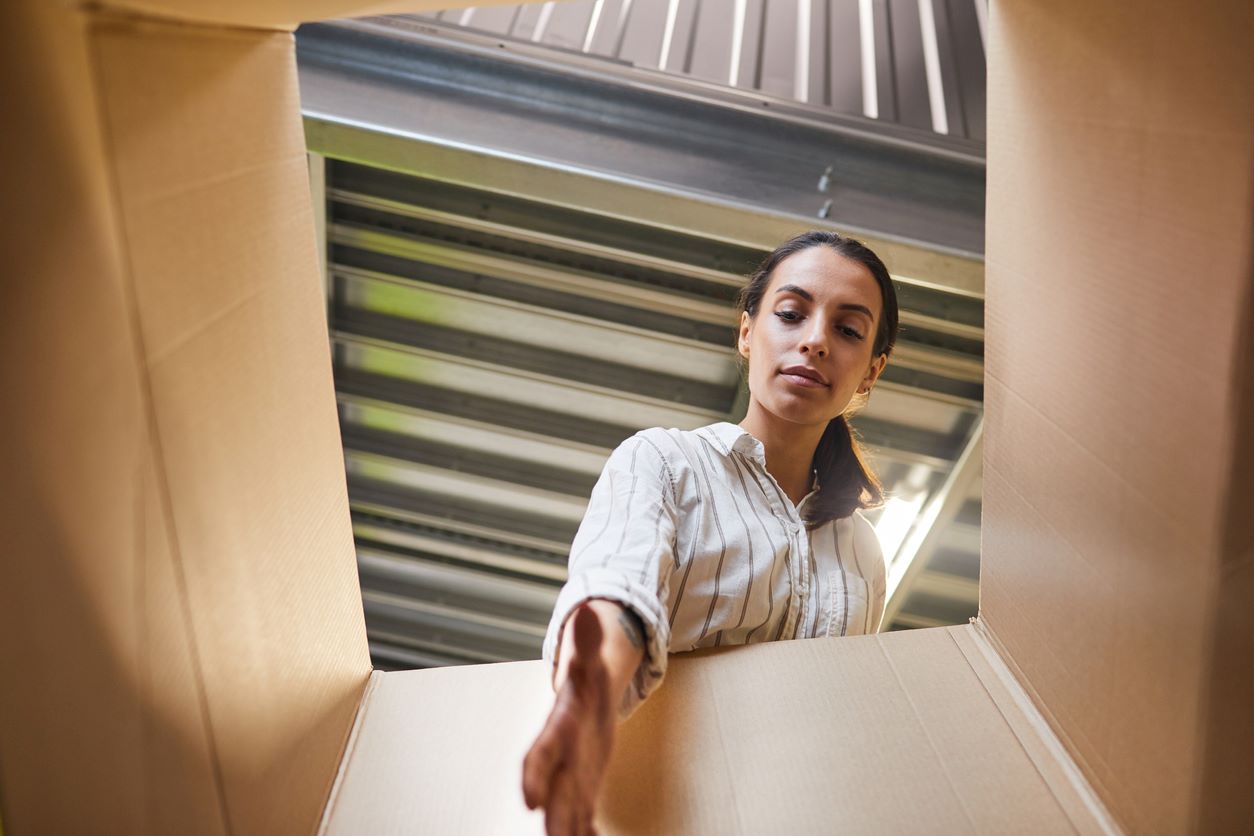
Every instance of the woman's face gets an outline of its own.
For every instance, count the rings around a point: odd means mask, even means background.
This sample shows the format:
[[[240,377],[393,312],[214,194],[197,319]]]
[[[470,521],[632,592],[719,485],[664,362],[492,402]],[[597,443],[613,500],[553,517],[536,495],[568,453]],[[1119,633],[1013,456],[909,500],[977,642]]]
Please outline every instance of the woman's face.
[[[876,280],[864,265],[845,257],[826,246],[813,246],[785,258],[775,269],[754,317],[742,313],[738,345],[739,353],[748,360],[751,400],[780,419],[803,424],[823,424],[843,413],[856,393],[869,391],[887,363],[883,355],[872,357],[872,348],[882,312],[882,297]]]

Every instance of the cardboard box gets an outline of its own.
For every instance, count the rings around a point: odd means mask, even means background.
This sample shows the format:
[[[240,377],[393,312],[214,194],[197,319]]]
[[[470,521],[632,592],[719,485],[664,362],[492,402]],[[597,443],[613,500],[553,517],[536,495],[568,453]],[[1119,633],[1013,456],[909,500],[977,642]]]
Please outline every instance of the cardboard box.
[[[5,549],[0,587],[0,814],[9,833],[541,832],[541,818],[522,809],[518,764],[550,701],[541,662],[397,673],[370,673],[354,562],[306,175],[290,28],[298,18],[379,12],[371,3],[200,3],[146,0],[106,8],[21,0],[4,11],[4,251],[10,259],[0,314]],[[603,832],[1238,832],[1254,822],[1250,764],[1254,697],[1254,412],[1254,13],[1248,3],[994,2],[989,27],[988,400],[981,616],[973,626],[757,646],[675,658],[664,686],[623,729],[602,814]]]

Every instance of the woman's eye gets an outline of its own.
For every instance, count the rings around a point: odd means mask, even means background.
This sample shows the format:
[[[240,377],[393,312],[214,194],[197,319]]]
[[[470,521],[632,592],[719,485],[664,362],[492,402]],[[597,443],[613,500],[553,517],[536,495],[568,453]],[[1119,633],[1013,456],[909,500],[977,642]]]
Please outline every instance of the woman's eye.
[[[839,327],[841,333],[853,339],[862,340],[863,336],[860,332],[848,325]]]
[[[796,312],[788,310],[777,311],[776,316],[787,322],[799,321],[800,317]]]

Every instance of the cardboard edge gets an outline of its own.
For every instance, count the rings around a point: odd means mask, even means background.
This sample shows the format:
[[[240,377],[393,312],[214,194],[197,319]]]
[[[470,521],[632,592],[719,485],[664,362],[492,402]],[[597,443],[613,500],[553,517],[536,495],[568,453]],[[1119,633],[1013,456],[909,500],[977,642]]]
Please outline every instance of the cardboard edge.
[[[1120,836],[1124,833],[1051,726],[1014,674],[998,649],[998,642],[978,616],[968,624],[946,629],[1038,772],[1077,833],[1100,833],[1109,836]]]
[[[325,836],[329,831],[330,824],[340,792],[344,783],[346,774],[352,762],[361,729],[364,727],[373,696],[380,685],[384,672],[379,670],[372,670],[358,705],[354,720],[346,740],[336,773],[331,786],[316,833],[320,836]]]
[[[1225,480],[1227,499],[1221,516],[1219,570],[1209,591],[1207,660],[1202,686],[1197,738],[1201,742],[1192,790],[1191,828],[1198,833],[1239,831],[1243,823],[1254,821],[1254,797],[1247,791],[1248,779],[1240,765],[1254,733],[1254,720],[1247,709],[1254,697],[1254,671],[1248,663],[1254,642],[1254,520],[1246,510],[1254,506],[1254,439],[1240,428],[1254,426],[1254,187],[1248,200],[1251,234],[1246,260],[1246,278],[1235,341],[1236,349],[1230,382],[1233,399],[1228,410],[1234,437]]]
[[[94,0],[76,0],[73,5],[78,12],[137,21],[145,21],[215,30],[243,29],[264,32],[281,32],[294,33],[300,22],[253,20],[239,20],[226,17],[200,17],[193,13],[182,12],[178,9],[163,7],[158,4],[120,0],[105,0],[101,2]]]
[[[442,0],[442,4],[427,0],[303,0],[299,2],[271,0],[260,2],[253,0],[148,0],[73,0],[77,5],[118,10],[148,18],[182,22],[198,26],[262,29],[291,32],[304,22],[398,14],[415,14],[426,11],[463,8],[476,4],[476,0]],[[509,0],[489,0],[486,5],[505,5]]]

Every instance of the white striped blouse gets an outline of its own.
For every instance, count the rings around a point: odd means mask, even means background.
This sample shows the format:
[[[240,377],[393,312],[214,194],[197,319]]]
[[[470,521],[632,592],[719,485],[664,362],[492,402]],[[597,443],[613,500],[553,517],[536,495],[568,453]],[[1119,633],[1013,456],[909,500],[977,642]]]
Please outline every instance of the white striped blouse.
[[[656,428],[640,431],[615,449],[604,467],[571,548],[568,580],[559,595],[543,646],[544,659],[553,666],[565,618],[581,602],[590,598],[613,599],[638,614],[646,631],[646,655],[624,699],[621,713],[628,714],[663,680],[669,652],[773,640],[873,633],[879,629],[885,598],[885,566],[873,526],[859,513],[807,530],[800,513],[815,495],[813,491],[796,507],[766,469],[762,443],[736,424],[721,422],[690,431]]]

